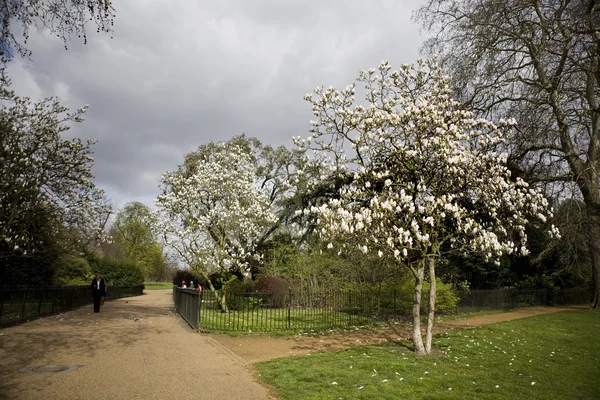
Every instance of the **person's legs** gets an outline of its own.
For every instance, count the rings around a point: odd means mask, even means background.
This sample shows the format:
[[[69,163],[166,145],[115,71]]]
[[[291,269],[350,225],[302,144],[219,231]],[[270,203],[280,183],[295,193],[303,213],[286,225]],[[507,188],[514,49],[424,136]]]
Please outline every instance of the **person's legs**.
[[[93,302],[94,312],[99,312],[100,310],[100,297],[98,296],[94,296],[93,298]]]

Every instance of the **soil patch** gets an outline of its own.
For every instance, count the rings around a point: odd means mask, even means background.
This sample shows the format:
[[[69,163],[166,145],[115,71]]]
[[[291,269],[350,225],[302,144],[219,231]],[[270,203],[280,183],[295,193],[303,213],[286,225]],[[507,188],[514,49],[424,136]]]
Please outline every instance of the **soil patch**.
[[[401,324],[375,329],[364,329],[324,335],[299,335],[291,337],[270,337],[262,335],[246,335],[238,337],[234,337],[223,334],[210,334],[214,339],[242,359],[249,363],[264,361],[276,358],[303,355],[330,350],[400,341],[410,338],[411,332],[410,324]],[[546,314],[585,308],[585,306],[577,306],[575,307],[535,307],[521,309],[505,313],[439,322],[434,327],[434,333],[440,333],[457,329],[462,329]]]

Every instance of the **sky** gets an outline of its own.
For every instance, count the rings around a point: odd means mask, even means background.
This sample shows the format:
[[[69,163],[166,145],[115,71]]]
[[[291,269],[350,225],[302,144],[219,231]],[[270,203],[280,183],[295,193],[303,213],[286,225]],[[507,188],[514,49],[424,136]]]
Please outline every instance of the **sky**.
[[[17,94],[35,99],[57,95],[64,105],[74,110],[89,103],[85,122],[74,125],[64,136],[98,140],[93,147],[95,184],[103,190],[117,209],[134,200],[152,207],[162,173],[177,169],[186,154],[211,141],[222,141],[243,133],[269,145],[292,147],[292,136],[308,137],[312,116],[310,104],[302,98],[318,86],[343,88],[354,81],[360,70],[377,67],[382,60],[389,60],[393,67],[415,62],[419,56],[419,47],[425,37],[419,34],[419,26],[411,21],[412,13],[424,0],[269,0],[112,0],[116,11],[113,34],[95,33],[95,25],[89,24],[87,45],[75,38],[68,43],[68,51],[60,39],[32,29],[27,46],[34,53],[29,60],[14,58],[7,69]]]

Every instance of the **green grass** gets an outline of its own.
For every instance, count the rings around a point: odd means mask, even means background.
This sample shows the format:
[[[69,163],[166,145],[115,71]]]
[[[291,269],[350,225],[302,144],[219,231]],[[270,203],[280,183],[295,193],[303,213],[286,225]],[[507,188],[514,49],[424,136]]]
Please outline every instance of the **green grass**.
[[[170,282],[144,282],[145,290],[155,290],[172,289],[174,285]]]
[[[255,364],[261,379],[272,387],[283,399],[529,399],[600,399],[600,311],[581,310],[534,317],[439,335],[433,340],[437,355],[418,357],[401,344],[363,347],[274,360]]]
[[[460,320],[464,319],[490,315],[501,314],[513,311],[516,309],[501,309],[499,310],[487,310],[468,312],[461,313],[455,314],[449,314],[437,316],[434,321],[438,322],[456,320]],[[428,321],[426,315],[422,316],[422,320],[425,324]]]
[[[259,309],[247,311],[239,311],[231,310],[227,313],[223,313],[217,310],[209,309],[202,309],[201,314],[201,329],[206,330],[225,332],[230,331],[261,332],[288,332],[293,333],[314,331],[321,333],[336,329],[347,328],[351,326],[373,326],[374,322],[371,318],[340,312],[304,309],[280,309]]]

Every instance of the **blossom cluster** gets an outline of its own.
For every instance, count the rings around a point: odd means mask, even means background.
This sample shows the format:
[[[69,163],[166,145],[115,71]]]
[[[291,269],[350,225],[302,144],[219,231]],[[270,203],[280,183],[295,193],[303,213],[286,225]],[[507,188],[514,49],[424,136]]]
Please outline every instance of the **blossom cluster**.
[[[102,235],[104,223],[110,211],[103,192],[94,185],[92,171],[93,159],[91,151],[92,141],[83,141],[77,138],[70,140],[63,139],[62,134],[69,129],[68,122],[82,122],[87,106],[71,113],[56,100],[52,98],[37,102],[17,96],[5,87],[6,83],[1,85],[5,97],[0,109],[0,245],[7,251],[28,255],[44,245],[45,238],[55,237],[67,229],[76,233],[76,240],[87,242]],[[42,235],[40,231],[42,225],[48,230]]]
[[[445,251],[476,251],[495,261],[503,253],[527,254],[525,227],[530,220],[544,221],[552,214],[548,202],[542,193],[519,178],[514,179],[506,165],[507,155],[496,150],[514,124],[515,120],[501,120],[496,124],[488,120],[477,118],[452,98],[448,79],[433,62],[421,61],[413,66],[405,65],[395,72],[385,60],[378,69],[361,72],[358,81],[364,83],[366,105],[355,104],[355,83],[343,90],[316,88],[315,93],[304,98],[311,103],[316,120],[311,122],[312,134],[309,139],[294,142],[308,154],[308,149],[313,149],[313,161],[330,174],[352,174],[352,182],[339,190],[339,197],[300,212],[316,216],[322,236],[326,238],[342,237],[366,253],[373,251],[381,257],[391,257],[402,264]],[[558,235],[556,228],[552,227],[552,235]]]
[[[191,267],[208,272],[215,269],[227,269],[233,267],[244,269],[251,260],[260,261],[260,255],[255,253],[256,243],[277,220],[270,207],[269,189],[256,181],[256,166],[250,154],[240,147],[224,143],[220,143],[209,157],[203,157],[195,162],[192,168],[181,168],[177,171],[164,174],[161,183],[163,193],[155,201],[158,214],[158,231],[163,232],[167,244],[175,249]]]

